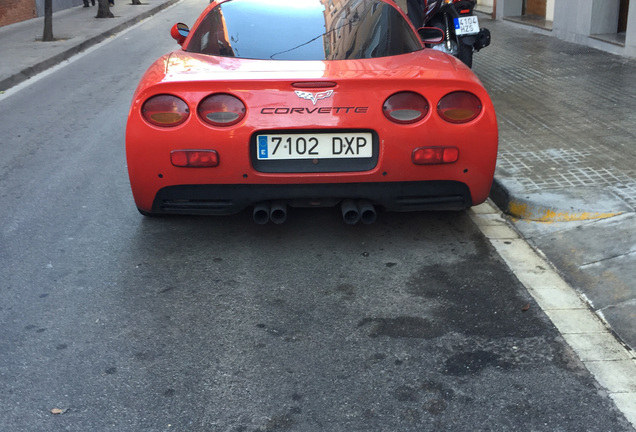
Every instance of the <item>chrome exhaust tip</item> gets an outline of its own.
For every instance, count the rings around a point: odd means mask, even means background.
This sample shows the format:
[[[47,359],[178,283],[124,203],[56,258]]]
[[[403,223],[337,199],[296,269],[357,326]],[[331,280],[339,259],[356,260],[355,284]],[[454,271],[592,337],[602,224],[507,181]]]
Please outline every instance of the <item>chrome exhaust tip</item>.
[[[271,203],[269,217],[273,223],[277,224],[281,224],[285,222],[287,217],[287,207],[285,203],[281,201],[276,201]]]
[[[361,200],[357,202],[357,206],[360,217],[361,222],[364,224],[371,224],[376,222],[377,218],[377,214],[375,209],[372,203],[366,200]]]
[[[259,203],[254,206],[253,213],[253,219],[255,223],[260,224],[266,224],[270,219],[270,208],[269,203]]]
[[[358,208],[353,200],[349,199],[342,201],[341,205],[341,209],[342,215],[344,220],[346,224],[352,225],[356,224],[360,219],[360,214]]]

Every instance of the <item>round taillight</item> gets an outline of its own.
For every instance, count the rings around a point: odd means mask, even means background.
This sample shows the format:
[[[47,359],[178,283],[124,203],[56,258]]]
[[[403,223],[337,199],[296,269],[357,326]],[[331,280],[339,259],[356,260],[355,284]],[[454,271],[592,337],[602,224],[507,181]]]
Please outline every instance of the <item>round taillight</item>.
[[[233,126],[243,120],[246,114],[246,108],[242,101],[236,97],[228,94],[219,93],[207,97],[199,104],[198,111],[200,118],[205,122],[211,125],[221,127]]]
[[[181,99],[172,95],[163,94],[150,97],[143,105],[141,111],[144,119],[155,126],[166,127],[172,127],[177,126],[185,122],[189,115],[189,109],[187,104]]]
[[[413,92],[400,92],[389,97],[383,104],[383,112],[386,117],[393,122],[400,124],[408,124],[415,123],[423,119],[429,111],[429,105],[426,99],[422,96]]]
[[[466,123],[475,119],[482,112],[482,104],[478,97],[471,93],[463,91],[456,91],[448,94],[442,98],[438,104],[437,109],[438,114],[446,121],[452,123]]]

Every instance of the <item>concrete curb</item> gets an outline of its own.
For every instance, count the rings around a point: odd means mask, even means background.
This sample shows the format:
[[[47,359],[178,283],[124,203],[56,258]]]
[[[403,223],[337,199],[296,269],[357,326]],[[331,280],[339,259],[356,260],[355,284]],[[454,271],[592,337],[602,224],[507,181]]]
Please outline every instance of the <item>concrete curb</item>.
[[[19,71],[11,76],[0,81],[0,91],[4,91],[27,80],[44,71],[97,44],[139,22],[181,1],[182,0],[169,0],[131,18],[107,30],[76,45],[71,47],[60,53]]]
[[[490,198],[504,213],[514,218],[546,223],[587,221],[605,219],[634,211],[623,202],[623,201],[605,194],[601,198],[601,192],[587,190],[583,192],[574,190],[566,192],[517,193],[505,185],[505,181],[495,177],[491,189]]]

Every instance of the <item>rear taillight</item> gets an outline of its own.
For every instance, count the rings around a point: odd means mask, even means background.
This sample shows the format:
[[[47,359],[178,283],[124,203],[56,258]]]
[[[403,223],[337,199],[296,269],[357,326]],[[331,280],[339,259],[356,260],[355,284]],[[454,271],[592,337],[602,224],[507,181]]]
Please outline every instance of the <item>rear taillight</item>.
[[[383,104],[383,111],[385,116],[390,120],[396,123],[403,124],[408,124],[415,123],[423,119],[427,114],[429,110],[429,105],[426,99],[422,96],[413,92],[400,92],[389,97]]]
[[[171,152],[170,156],[171,158],[171,162],[174,166],[181,167],[188,167],[199,168],[214,167],[218,166],[219,162],[218,153],[214,150],[176,150]]]
[[[198,113],[201,119],[212,126],[225,127],[234,125],[242,121],[246,114],[246,108],[242,101],[236,97],[228,94],[219,93],[208,96],[199,104]]]
[[[474,94],[463,91],[456,91],[448,94],[442,98],[438,104],[437,109],[438,114],[447,122],[459,124],[469,122],[475,119],[482,112],[482,105],[480,100]]]
[[[412,157],[413,163],[417,165],[423,165],[442,164],[453,163],[457,161],[459,156],[459,150],[455,147],[421,147],[413,150]]]
[[[143,105],[141,111],[142,115],[146,121],[156,126],[167,127],[172,127],[177,126],[185,122],[189,115],[189,109],[187,104],[181,99],[175,96],[166,94],[151,96]]]

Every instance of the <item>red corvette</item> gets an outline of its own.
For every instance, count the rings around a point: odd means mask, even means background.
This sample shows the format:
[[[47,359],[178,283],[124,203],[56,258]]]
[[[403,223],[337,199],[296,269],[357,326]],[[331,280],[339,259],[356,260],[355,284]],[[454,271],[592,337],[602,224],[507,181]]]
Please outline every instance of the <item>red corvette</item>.
[[[471,70],[449,55],[427,47],[443,39],[438,29],[414,29],[403,10],[390,0],[216,0],[206,8],[191,30],[181,22],[173,27],[172,35],[183,47],[160,58],[145,73],[135,93],[129,113],[126,140],[129,175],[135,202],[141,214],[233,214],[252,206],[255,222],[284,222],[288,207],[339,206],[347,223],[376,221],[376,211],[459,210],[481,203],[488,197],[495,169],[498,140],[496,115],[488,94]]]

